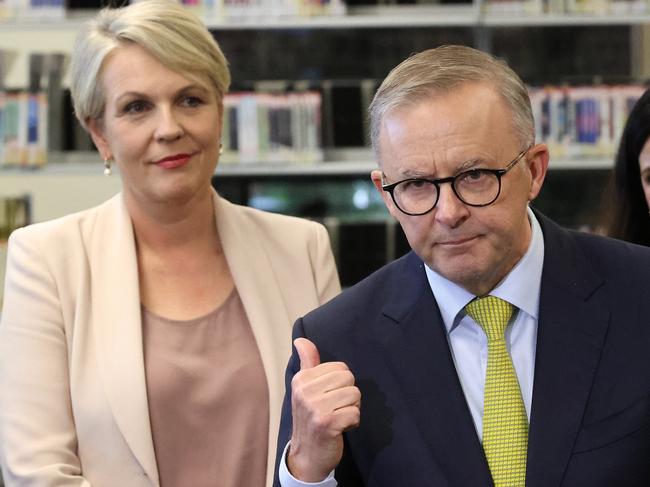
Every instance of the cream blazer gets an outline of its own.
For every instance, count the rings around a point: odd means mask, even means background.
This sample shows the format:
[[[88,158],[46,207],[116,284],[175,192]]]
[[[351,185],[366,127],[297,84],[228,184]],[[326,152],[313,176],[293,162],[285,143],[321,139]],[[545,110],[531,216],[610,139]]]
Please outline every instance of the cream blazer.
[[[0,325],[0,456],[7,486],[34,487],[62,486],[129,487],[159,486],[159,480],[149,420],[144,369],[139,290],[134,233],[121,193],[98,207],[49,222],[37,224],[15,231],[9,241],[4,307]],[[271,214],[229,203],[214,193],[217,226],[226,257],[259,348],[269,387],[270,417],[267,476],[267,486],[272,484],[277,435],[284,390],[284,372],[291,350],[291,328],[295,320],[341,291],[327,233],[322,225],[297,218]]]

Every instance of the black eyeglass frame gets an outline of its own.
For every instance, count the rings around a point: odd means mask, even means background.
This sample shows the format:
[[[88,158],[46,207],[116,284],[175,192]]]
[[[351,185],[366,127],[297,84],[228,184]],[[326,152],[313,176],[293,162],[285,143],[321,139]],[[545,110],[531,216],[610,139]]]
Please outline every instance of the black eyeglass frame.
[[[466,205],[474,207],[483,207],[488,206],[495,202],[500,195],[501,189],[501,177],[511,170],[534,145],[532,144],[522,151],[502,169],[476,168],[470,169],[449,177],[436,179],[420,178],[410,178],[387,184],[382,184],[382,190],[388,192],[396,206],[401,212],[410,216],[422,216],[432,211],[437,205],[440,194],[440,185],[447,183],[451,183],[452,190],[458,199]],[[394,193],[394,189],[401,183],[415,181],[425,181],[432,184],[436,187],[436,198],[430,209],[420,213],[411,213],[402,209],[396,200]],[[459,194],[455,186],[454,182],[464,176],[476,172],[492,174],[497,177],[498,185],[498,190],[495,196],[490,202],[482,204],[474,204],[466,202]],[[386,177],[382,172],[382,178]]]

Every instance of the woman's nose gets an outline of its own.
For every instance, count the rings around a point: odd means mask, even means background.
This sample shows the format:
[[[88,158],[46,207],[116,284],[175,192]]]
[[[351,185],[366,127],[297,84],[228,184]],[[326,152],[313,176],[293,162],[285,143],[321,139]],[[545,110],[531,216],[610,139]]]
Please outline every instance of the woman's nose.
[[[164,108],[159,111],[158,123],[156,127],[155,136],[156,140],[163,141],[172,141],[181,137],[184,133],[183,127],[174,111],[168,108]]]

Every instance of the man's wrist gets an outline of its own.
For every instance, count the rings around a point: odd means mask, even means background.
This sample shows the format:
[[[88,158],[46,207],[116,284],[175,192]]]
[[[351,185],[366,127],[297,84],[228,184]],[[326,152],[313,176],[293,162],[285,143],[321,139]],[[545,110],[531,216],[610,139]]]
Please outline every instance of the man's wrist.
[[[314,469],[313,462],[304,459],[304,455],[301,455],[300,447],[294,441],[290,441],[287,446],[286,453],[286,465],[290,474],[297,480],[308,483],[320,483],[327,479],[327,478],[330,473],[330,468],[325,471]],[[295,445],[293,449],[291,448],[292,444]]]
[[[288,453],[292,442],[288,442],[283,452],[280,460],[279,471],[280,485],[283,487],[307,487],[311,486],[324,487],[336,487],[337,483],[334,476],[334,469],[320,482],[310,482],[302,481],[294,477],[288,468]]]

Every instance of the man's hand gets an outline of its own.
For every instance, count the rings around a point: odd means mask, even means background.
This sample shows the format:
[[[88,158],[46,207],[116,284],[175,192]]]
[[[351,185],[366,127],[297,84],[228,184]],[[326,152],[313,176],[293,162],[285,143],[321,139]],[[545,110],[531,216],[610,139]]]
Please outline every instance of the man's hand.
[[[324,480],[340,461],[343,453],[343,432],[358,426],[360,419],[360,390],[354,385],[355,378],[345,363],[339,362],[320,363],[320,355],[315,345],[306,338],[298,338],[293,342],[300,359],[300,370],[292,379],[292,403],[293,429],[287,463],[288,469],[296,479],[307,482],[318,482]]]

